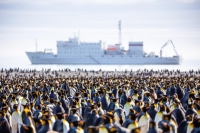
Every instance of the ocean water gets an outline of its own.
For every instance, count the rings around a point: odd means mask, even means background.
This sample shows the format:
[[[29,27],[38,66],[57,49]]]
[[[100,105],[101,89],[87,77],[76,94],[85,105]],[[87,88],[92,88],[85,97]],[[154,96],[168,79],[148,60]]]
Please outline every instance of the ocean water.
[[[145,70],[143,69],[152,70],[156,70],[154,71],[167,69],[170,70],[178,70],[183,71],[196,70],[200,70],[200,61],[198,60],[186,60],[188,61],[184,61],[179,65],[31,65],[30,62],[26,61],[22,63],[18,63],[11,61],[5,61],[3,64],[3,61],[0,65],[0,69],[4,68],[5,69],[14,68],[27,69],[27,70],[31,69],[35,69],[39,71],[47,69],[56,70],[70,69],[72,71],[78,70],[78,69],[90,71],[90,70],[99,71],[97,70],[110,71],[126,71],[124,70],[130,71]]]

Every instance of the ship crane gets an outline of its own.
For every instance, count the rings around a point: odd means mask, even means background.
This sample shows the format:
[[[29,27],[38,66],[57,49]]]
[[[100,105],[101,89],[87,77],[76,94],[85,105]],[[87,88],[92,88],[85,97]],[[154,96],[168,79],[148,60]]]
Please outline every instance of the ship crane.
[[[173,49],[177,57],[178,55],[178,54],[172,41],[173,40],[169,40],[161,47],[160,52],[160,57],[162,57],[162,49],[170,43],[171,43],[174,49]]]

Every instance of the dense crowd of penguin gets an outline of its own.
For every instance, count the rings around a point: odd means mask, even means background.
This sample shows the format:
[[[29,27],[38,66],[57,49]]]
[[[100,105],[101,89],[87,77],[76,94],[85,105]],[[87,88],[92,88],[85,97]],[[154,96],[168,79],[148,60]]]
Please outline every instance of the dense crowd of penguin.
[[[10,69],[11,70],[4,70],[2,69],[0,73],[0,133],[87,133],[200,133],[200,71],[187,71],[182,72],[178,70],[174,71],[165,70],[161,71],[145,70],[133,72],[126,72],[113,76],[101,71],[105,75],[91,76],[89,72],[83,71],[75,76],[71,75],[66,76],[71,71],[65,71],[66,75],[58,72],[52,74],[51,70],[41,74],[36,71],[30,71],[28,72]],[[87,76],[82,74],[87,72]]]

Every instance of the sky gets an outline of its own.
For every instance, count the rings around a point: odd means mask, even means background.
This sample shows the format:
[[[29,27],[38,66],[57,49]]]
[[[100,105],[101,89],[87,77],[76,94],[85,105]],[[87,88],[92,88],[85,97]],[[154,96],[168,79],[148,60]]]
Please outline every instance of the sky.
[[[161,48],[168,40],[172,40],[176,50],[181,57],[183,62],[190,61],[200,62],[199,49],[200,51],[200,0],[0,0],[0,68],[4,66],[12,64],[14,67],[20,64],[31,64],[24,51],[36,51],[36,41],[37,43],[37,50],[42,51],[46,48],[53,49],[53,52],[56,53],[56,41],[61,40],[66,40],[70,37],[78,36],[82,42],[99,42],[99,39],[107,45],[118,43],[118,23],[120,19],[121,21],[122,44],[126,49],[129,41],[142,41],[144,44],[144,51],[148,53],[153,52],[158,55]],[[170,56],[175,54],[172,45],[168,44],[163,50],[163,56]]]

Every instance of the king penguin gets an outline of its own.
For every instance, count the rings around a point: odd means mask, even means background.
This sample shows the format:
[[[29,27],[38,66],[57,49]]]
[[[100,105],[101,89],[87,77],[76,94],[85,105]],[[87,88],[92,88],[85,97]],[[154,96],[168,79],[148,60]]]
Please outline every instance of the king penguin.
[[[56,115],[56,120],[53,127],[53,130],[59,132],[68,133],[70,129],[68,121],[65,120],[65,114],[61,112],[58,112]]]
[[[163,112],[166,112],[166,110],[165,106],[161,103],[159,107],[161,108],[159,110],[155,115],[154,121],[158,123],[162,120],[163,116]]]
[[[134,105],[134,103],[131,97],[128,97],[127,101],[124,106],[125,113],[126,117],[128,116],[130,109],[132,109]]]
[[[15,133],[20,132],[18,127],[18,123],[22,123],[21,113],[18,109],[18,104],[14,104],[13,106],[13,110],[14,110],[11,117],[12,119],[12,133]]]
[[[9,124],[5,117],[5,113],[2,111],[0,111],[0,132],[3,133],[11,133],[11,129]]]
[[[152,121],[150,121],[149,128],[149,129],[147,133],[159,133],[160,132],[158,126],[156,122]]]
[[[138,122],[136,117],[136,113],[133,109],[132,111],[129,115],[129,119],[128,119],[124,122],[123,127],[127,128],[131,130],[135,128],[139,127],[138,124]]]
[[[146,133],[148,131],[149,127],[150,119],[151,119],[148,113],[147,114],[147,109],[148,108],[144,107],[142,109],[143,112],[142,112],[140,117],[137,119],[139,119],[138,122],[139,128],[141,126],[144,128],[141,128],[141,132],[144,133],[142,132]]]
[[[194,118],[193,119],[194,115],[188,115],[187,117],[186,115],[186,120],[182,121],[179,126],[178,129],[178,133],[191,133],[194,128],[194,122],[193,124]]]

